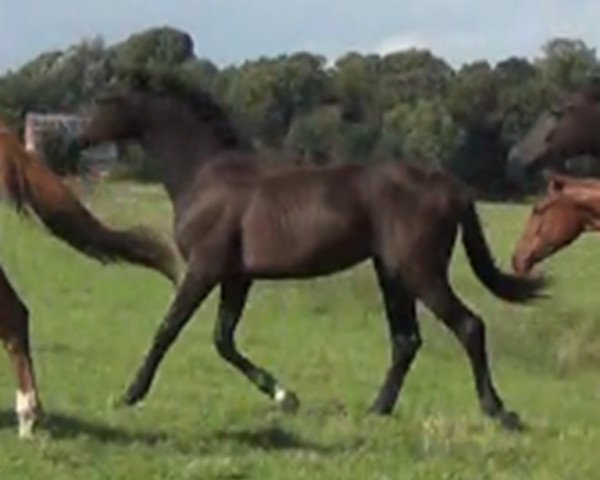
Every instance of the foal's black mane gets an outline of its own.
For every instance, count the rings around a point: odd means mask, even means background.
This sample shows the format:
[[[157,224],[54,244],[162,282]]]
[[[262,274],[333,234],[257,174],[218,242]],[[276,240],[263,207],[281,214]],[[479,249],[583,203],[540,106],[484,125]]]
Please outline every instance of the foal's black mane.
[[[234,127],[227,111],[215,100],[211,94],[191,84],[189,80],[183,79],[180,75],[170,74],[153,75],[143,72],[137,72],[127,79],[129,90],[135,93],[139,93],[166,98],[186,105],[201,122],[210,124],[214,129],[215,135],[223,147],[243,147],[247,146]]]

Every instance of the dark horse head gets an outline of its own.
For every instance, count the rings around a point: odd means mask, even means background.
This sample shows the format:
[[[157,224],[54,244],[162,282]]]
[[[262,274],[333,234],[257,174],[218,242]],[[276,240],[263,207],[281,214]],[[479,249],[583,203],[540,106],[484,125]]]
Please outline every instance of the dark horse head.
[[[547,168],[561,167],[567,159],[585,154],[590,155],[600,155],[600,79],[593,81],[587,88],[572,95],[563,107],[544,112],[524,138],[510,150],[507,171],[508,175],[513,181],[520,182],[529,174]]]
[[[242,139],[235,130],[226,110],[215,101],[210,94],[191,86],[189,81],[174,75],[149,76],[143,72],[135,72],[120,81],[118,85],[96,99],[90,111],[84,128],[77,139],[80,147],[84,148],[105,142],[134,141],[142,146],[162,178],[168,193],[172,199],[182,193],[186,184],[194,177],[198,161],[212,158],[218,151],[248,150],[248,142]]]
[[[177,129],[184,137],[187,133],[197,138],[199,125],[206,131],[206,141],[214,139],[219,146],[242,148],[243,143],[235,131],[225,110],[206,92],[196,89],[177,75],[166,75],[154,76],[142,70],[128,73],[121,81],[119,86],[96,98],[94,107],[86,125],[78,139],[83,147],[109,141],[131,140],[148,141],[148,137],[152,130],[163,132],[166,126],[172,126],[172,119],[177,119]]]

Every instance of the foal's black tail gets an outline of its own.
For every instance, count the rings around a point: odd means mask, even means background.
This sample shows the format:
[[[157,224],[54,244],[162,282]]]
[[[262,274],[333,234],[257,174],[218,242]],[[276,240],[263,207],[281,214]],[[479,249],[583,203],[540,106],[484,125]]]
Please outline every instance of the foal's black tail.
[[[534,278],[527,278],[505,273],[498,268],[495,263],[484,234],[480,220],[473,203],[469,202],[464,211],[460,221],[462,228],[462,239],[470,263],[478,279],[495,295],[507,301],[523,303],[541,296],[542,291],[547,283],[544,277]]]

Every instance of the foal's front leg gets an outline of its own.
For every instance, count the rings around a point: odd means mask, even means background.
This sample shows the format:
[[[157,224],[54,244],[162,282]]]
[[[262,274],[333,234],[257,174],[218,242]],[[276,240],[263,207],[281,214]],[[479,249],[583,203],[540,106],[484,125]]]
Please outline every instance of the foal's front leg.
[[[379,260],[374,260],[375,268],[383,299],[388,326],[391,346],[391,362],[384,381],[376,398],[370,409],[373,413],[385,415],[391,413],[399,395],[406,375],[421,345],[421,337],[416,317],[415,298],[407,289],[396,272],[389,272]]]
[[[214,336],[215,346],[221,357],[238,369],[261,391],[277,402],[285,412],[295,412],[300,404],[294,392],[285,390],[271,373],[256,365],[238,351],[235,342],[234,335],[243,311],[251,284],[250,280],[243,278],[229,279],[221,283],[221,291],[217,322],[215,327]]]
[[[134,379],[127,391],[123,400],[126,405],[133,405],[143,399],[150,389],[153,379],[161,361],[168,349],[191,317],[199,305],[210,292],[216,283],[215,276],[198,268],[191,266],[186,275],[167,314],[155,335],[152,345]]]

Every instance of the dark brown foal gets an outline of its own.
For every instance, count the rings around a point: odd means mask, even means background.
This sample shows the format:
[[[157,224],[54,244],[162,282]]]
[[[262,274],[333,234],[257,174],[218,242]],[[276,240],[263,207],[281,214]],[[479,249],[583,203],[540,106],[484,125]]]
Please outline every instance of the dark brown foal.
[[[448,326],[465,348],[473,370],[478,395],[483,411],[509,429],[521,425],[517,416],[506,410],[492,382],[485,347],[485,329],[481,319],[464,305],[449,284],[447,271],[458,228],[462,229],[462,238],[472,268],[482,283],[496,295],[510,301],[523,302],[536,297],[543,284],[537,280],[520,278],[501,272],[494,264],[470,195],[462,185],[447,174],[407,167],[400,164],[350,165],[323,168],[309,167],[268,167],[260,155],[243,148],[222,109],[205,93],[191,90],[167,78],[160,87],[147,87],[103,98],[97,105],[81,138],[83,145],[110,140],[137,139],[163,170],[163,182],[173,203],[175,215],[175,239],[188,265],[187,273],[124,400],[131,405],[145,397],[163,357],[199,305],[216,285],[220,285],[220,298],[214,342],[220,355],[250,379],[260,390],[289,410],[297,407],[297,396],[283,388],[271,374],[238,351],[234,338],[252,282],[256,279],[306,278],[333,273],[370,259],[373,263],[383,298],[392,347],[391,364],[371,410],[383,414],[392,412],[405,376],[422,342],[415,313],[415,299],[420,299]]]

